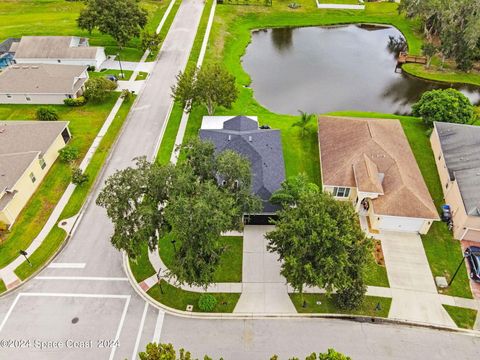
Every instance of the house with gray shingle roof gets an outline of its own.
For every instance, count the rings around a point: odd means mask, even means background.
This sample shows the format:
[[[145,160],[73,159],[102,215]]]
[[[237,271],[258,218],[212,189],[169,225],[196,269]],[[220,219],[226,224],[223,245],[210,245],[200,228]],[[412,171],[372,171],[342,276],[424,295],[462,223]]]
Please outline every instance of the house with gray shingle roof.
[[[0,104],[63,104],[65,98],[76,98],[82,95],[84,91],[85,84],[88,79],[87,67],[82,65],[62,65],[40,64],[16,64],[10,66],[0,73]]]
[[[57,64],[72,65],[93,66],[98,69],[106,59],[105,51],[103,47],[90,47],[87,38],[72,36],[23,36],[19,42],[13,44],[11,51],[15,52],[15,61],[20,64],[26,63],[31,64]]]
[[[453,217],[453,234],[456,239],[463,240],[480,241],[480,127],[476,126],[450,123],[436,122],[430,139],[439,175],[446,204],[450,205]]]
[[[273,215],[279,207],[273,204],[269,201],[272,194],[279,189],[281,184],[285,179],[285,168],[281,141],[280,130],[266,129],[259,128],[257,117],[236,116],[236,117],[221,116],[203,117],[201,130],[199,135],[202,140],[207,140],[213,142],[216,148],[217,153],[227,150],[232,150],[246,157],[251,162],[252,178],[252,191],[263,200],[263,213],[253,216],[250,222],[259,224],[263,223],[267,224],[269,215]]]
[[[27,203],[59,155],[58,151],[64,147],[71,137],[67,122],[63,121],[0,121],[0,223],[11,226]]]

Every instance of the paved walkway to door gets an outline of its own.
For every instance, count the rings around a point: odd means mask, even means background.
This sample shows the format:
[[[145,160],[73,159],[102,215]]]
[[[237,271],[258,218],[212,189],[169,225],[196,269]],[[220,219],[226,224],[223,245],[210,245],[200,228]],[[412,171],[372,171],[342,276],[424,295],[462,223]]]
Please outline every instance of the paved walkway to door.
[[[275,255],[266,250],[267,241],[264,237],[265,233],[272,230],[274,226],[245,226],[244,232],[243,249],[243,289],[242,294],[234,310],[235,313],[297,313],[288,295],[286,281],[280,274],[280,263]]]
[[[389,314],[389,318],[393,318],[455,327],[454,323],[442,305],[441,299],[438,294],[423,246],[420,235],[409,233],[383,232],[379,234],[375,234],[374,237],[381,240],[389,282],[392,293],[392,303]]]

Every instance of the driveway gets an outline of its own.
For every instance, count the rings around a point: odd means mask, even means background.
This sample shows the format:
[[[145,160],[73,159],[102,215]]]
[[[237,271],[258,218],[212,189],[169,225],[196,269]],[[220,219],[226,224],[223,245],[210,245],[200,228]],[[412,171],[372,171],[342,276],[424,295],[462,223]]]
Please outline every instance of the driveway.
[[[395,318],[428,323],[455,327],[456,325],[442,306],[423,246],[421,238],[418,234],[394,232],[383,232],[374,237],[381,240],[389,282],[393,298],[388,318]]]
[[[234,312],[239,313],[296,313],[295,308],[289,298],[285,278],[280,275],[280,263],[276,254],[268,252],[266,248],[267,242],[264,236],[267,232],[272,230],[274,226],[245,226],[244,232],[243,249],[243,289],[242,294],[235,308]]]

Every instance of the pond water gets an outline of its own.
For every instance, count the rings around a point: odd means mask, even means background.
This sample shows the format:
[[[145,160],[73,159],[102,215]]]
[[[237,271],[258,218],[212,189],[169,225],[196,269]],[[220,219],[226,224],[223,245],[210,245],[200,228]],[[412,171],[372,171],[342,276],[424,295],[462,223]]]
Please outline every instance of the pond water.
[[[248,47],[242,61],[245,70],[251,77],[255,97],[263,106],[277,113],[298,114],[298,109],[314,113],[322,113],[343,110],[357,110],[401,114],[406,114],[410,112],[412,104],[417,101],[423,92],[437,88],[448,88],[450,84],[433,83],[395,72],[396,56],[388,48],[389,36],[402,37],[400,31],[392,27],[376,27],[361,25],[348,25],[346,26],[268,29],[256,31],[252,34],[252,42]],[[480,88],[466,85],[452,85],[469,97],[474,104],[480,104]]]

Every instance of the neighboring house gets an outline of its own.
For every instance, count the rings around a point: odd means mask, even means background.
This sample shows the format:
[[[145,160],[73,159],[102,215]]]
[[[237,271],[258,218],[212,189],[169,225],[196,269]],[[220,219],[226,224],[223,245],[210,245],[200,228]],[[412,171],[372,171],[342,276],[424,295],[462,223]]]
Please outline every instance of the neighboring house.
[[[76,98],[82,95],[84,90],[84,85],[88,78],[87,66],[36,64],[17,64],[8,67],[4,71],[0,73],[0,104],[63,104],[65,98]]]
[[[441,183],[446,204],[450,205],[453,216],[453,234],[456,239],[463,240],[480,241],[480,127],[474,126],[449,123],[435,122],[433,131],[430,139]]]
[[[20,41],[20,39],[14,38],[9,38],[0,43],[0,70],[12,64],[13,63],[14,53],[10,50],[13,43],[15,43]]]
[[[259,128],[257,118],[242,116],[231,117],[225,116],[209,116],[203,118],[200,134],[201,139],[213,142],[218,153],[228,150],[232,150],[246,157],[251,162],[252,180],[252,191],[263,200],[263,212],[249,217],[249,224],[267,224],[279,207],[269,202],[272,193],[279,189],[281,184],[285,179],[285,170],[280,131],[276,130]]]
[[[54,64],[77,65],[94,66],[97,70],[106,59],[105,51],[103,47],[90,47],[87,38],[82,38],[74,36],[23,36],[18,43],[13,44],[11,51],[15,52],[15,60],[17,63],[42,64]]]
[[[50,122],[44,121],[0,121],[0,222],[11,226],[41,182],[59,155],[58,151],[64,147],[71,137],[67,122],[61,121]]]
[[[410,147],[399,120],[332,117],[325,116],[318,119],[319,139],[323,190],[329,192],[338,200],[350,200],[354,205],[356,210],[367,217],[370,229],[378,231],[397,231],[418,233],[423,234],[427,233],[433,221],[439,220],[438,214]]]

